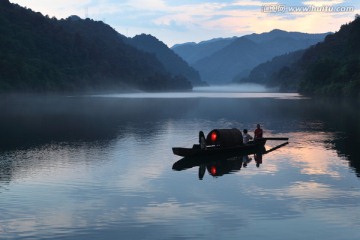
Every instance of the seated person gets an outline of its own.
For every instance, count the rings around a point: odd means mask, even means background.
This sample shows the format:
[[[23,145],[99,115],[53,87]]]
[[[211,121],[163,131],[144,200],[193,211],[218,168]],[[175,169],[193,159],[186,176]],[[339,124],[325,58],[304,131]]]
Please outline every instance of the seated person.
[[[251,140],[254,138],[248,134],[248,130],[246,129],[244,129],[243,132],[243,143],[246,144]]]

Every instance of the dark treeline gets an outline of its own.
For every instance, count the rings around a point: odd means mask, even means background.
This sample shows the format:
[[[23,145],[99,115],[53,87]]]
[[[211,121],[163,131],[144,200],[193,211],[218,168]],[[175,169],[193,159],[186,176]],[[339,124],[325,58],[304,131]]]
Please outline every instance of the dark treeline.
[[[243,78],[237,81],[240,83],[245,82],[249,82],[263,84],[269,87],[275,87],[280,86],[280,90],[285,91],[296,91],[298,87],[297,85],[298,83],[293,77],[289,77],[289,72],[292,67],[297,63],[302,56],[305,50],[300,50],[293,52],[289,53],[275,57],[270,61],[260,64],[253,69],[251,71],[248,77]]]
[[[304,69],[303,74],[302,81],[300,82],[299,91],[304,93],[311,94],[323,95],[359,97],[360,89],[360,18],[357,16],[353,22],[343,25],[337,33],[328,35],[323,43],[320,43],[312,47],[305,52],[299,63],[299,68]]]
[[[353,22],[343,25],[338,32],[328,35],[325,40],[303,51],[283,55],[275,58],[271,61],[260,65],[253,69],[248,78],[242,81],[248,81],[264,83],[269,86],[278,86],[284,91],[295,90],[307,95],[324,96],[351,97],[360,97],[360,19],[358,15]]]
[[[162,63],[152,54],[141,51],[125,43],[122,36],[109,26],[104,23],[87,19],[83,20],[75,16],[59,20],[32,11],[11,3],[7,0],[0,0],[0,92],[54,92],[120,90],[134,88],[147,91],[191,89],[192,85],[186,78],[180,75],[175,75],[166,70]]]

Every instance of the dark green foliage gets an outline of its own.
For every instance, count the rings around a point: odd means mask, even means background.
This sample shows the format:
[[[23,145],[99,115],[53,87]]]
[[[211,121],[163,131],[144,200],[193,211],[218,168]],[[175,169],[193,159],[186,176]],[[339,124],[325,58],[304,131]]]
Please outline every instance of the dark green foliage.
[[[299,91],[306,94],[336,96],[355,97],[360,97],[360,18],[356,18],[353,22],[343,25],[337,33],[327,36],[324,42],[317,45],[307,50],[300,61],[299,65],[303,71],[301,84],[299,86]]]
[[[199,73],[196,70],[189,66],[187,62],[186,62],[173,51],[167,47],[164,43],[160,41],[156,38],[150,35],[142,34],[136,36],[132,38],[123,38],[127,43],[143,51],[154,54],[159,60],[163,65],[167,71],[175,75],[181,75],[188,79],[193,85],[206,85],[206,83],[201,81]]]
[[[64,19],[58,20],[54,18],[51,19],[40,14],[11,3],[5,0],[1,0],[0,5],[0,92],[49,92],[122,90],[126,88],[132,88],[147,89],[148,79],[157,76],[162,76],[162,86],[158,84],[152,87],[159,90],[188,89],[192,87],[186,79],[181,83],[176,79],[176,83],[171,83],[175,79],[154,55],[141,51],[125,43],[122,36],[106,24],[88,19],[83,20],[74,16]]]
[[[360,18],[356,18],[353,22],[343,25],[339,31],[326,37],[324,41],[313,46],[300,53],[301,55],[294,53],[274,58],[272,61],[262,64],[252,70],[248,78],[243,80],[264,83],[268,85],[279,86],[282,91],[292,91],[296,90],[303,94],[312,95],[330,96],[343,97],[356,97],[360,98]]]

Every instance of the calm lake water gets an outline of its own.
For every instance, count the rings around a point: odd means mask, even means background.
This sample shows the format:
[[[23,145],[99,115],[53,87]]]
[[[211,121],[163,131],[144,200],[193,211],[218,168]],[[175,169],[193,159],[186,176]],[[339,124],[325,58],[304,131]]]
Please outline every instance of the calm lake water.
[[[0,239],[302,239],[360,239],[360,139],[360,114],[358,105],[345,102],[308,99],[295,94],[197,91],[188,93],[145,94],[141,93],[67,97],[31,96],[0,96]],[[267,137],[290,137],[289,144],[262,156],[262,162],[257,163],[252,154],[246,168],[240,157],[217,163],[217,174],[208,167],[201,181],[198,175],[200,167],[196,166],[179,171],[173,169],[173,164],[182,158],[172,154],[171,147],[191,147],[198,139],[198,131],[202,129],[206,133],[215,128],[248,128],[252,134],[257,123],[261,124]],[[284,142],[268,141],[266,145],[267,150]]]

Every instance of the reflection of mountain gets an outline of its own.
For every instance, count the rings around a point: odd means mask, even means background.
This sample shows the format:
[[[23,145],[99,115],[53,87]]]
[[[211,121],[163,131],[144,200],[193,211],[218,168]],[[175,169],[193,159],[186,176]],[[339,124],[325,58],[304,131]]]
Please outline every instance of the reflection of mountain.
[[[176,99],[170,99],[166,101],[166,112],[162,103],[163,99],[154,99],[150,100],[138,99],[75,97],[2,97],[0,104],[0,150],[13,149],[19,149],[41,145],[56,142],[76,142],[107,141],[121,137],[124,133],[126,128],[130,128],[133,134],[139,134],[143,138],[157,131],[157,126],[153,123],[172,118],[176,118],[190,110],[196,105],[197,99],[177,101]],[[137,130],[138,129],[147,129],[147,131]],[[140,127],[133,129],[137,125]]]
[[[18,96],[0,96],[0,194],[7,183],[19,177],[23,178],[33,174],[38,174],[42,172],[55,171],[69,165],[76,166],[82,166],[89,163],[83,161],[95,162],[103,161],[108,151],[112,150],[114,144],[120,141],[135,141],[128,144],[135,145],[137,141],[152,142],[170,119],[178,119],[197,105],[198,99],[184,99],[180,101],[171,98],[164,104],[162,99],[135,99],[113,98],[85,97]],[[73,159],[75,154],[85,155],[85,158]]]
[[[97,161],[101,161],[103,157],[103,153],[102,148],[105,146],[101,144],[82,144],[84,143],[71,144],[63,142],[64,143],[54,143],[56,144],[49,143],[42,145],[37,145],[32,148],[21,149],[17,149],[13,151],[7,151],[4,155],[0,150],[0,194],[1,192],[1,187],[13,181],[29,178],[51,172],[55,172],[60,175],[65,166],[71,165],[74,168],[78,167],[82,169],[84,165]],[[74,158],[74,153],[80,153],[86,156],[85,158]]]
[[[349,162],[349,166],[355,169],[357,175],[360,179],[360,154],[358,150],[360,143],[360,141],[357,139],[358,135],[356,136],[350,137],[343,139],[337,139],[333,141],[334,147],[337,151],[340,156],[344,156]]]
[[[274,114],[280,114],[284,119],[284,129],[287,128],[288,121],[292,121],[297,117],[293,117],[298,115],[298,119],[302,121],[298,127],[297,131],[304,132],[310,134],[333,133],[331,138],[323,139],[325,146],[329,146],[336,151],[339,156],[344,158],[349,162],[349,166],[353,168],[360,178],[360,154],[359,147],[360,141],[358,137],[360,134],[360,120],[359,103],[347,101],[348,100],[339,101],[339,99],[309,99],[300,101],[296,104],[292,104],[292,108],[290,106],[281,106],[275,110]],[[299,142],[305,139],[298,139]]]
[[[360,142],[359,138],[360,134],[360,128],[359,121],[360,123],[359,103],[350,102],[348,101],[326,100],[319,100],[315,106],[314,112],[316,112],[325,123],[324,127],[324,131],[337,132],[336,138],[330,141],[333,147],[337,152],[339,156],[345,157],[349,162],[349,166],[355,169],[357,176],[360,177],[360,153],[359,148]]]

